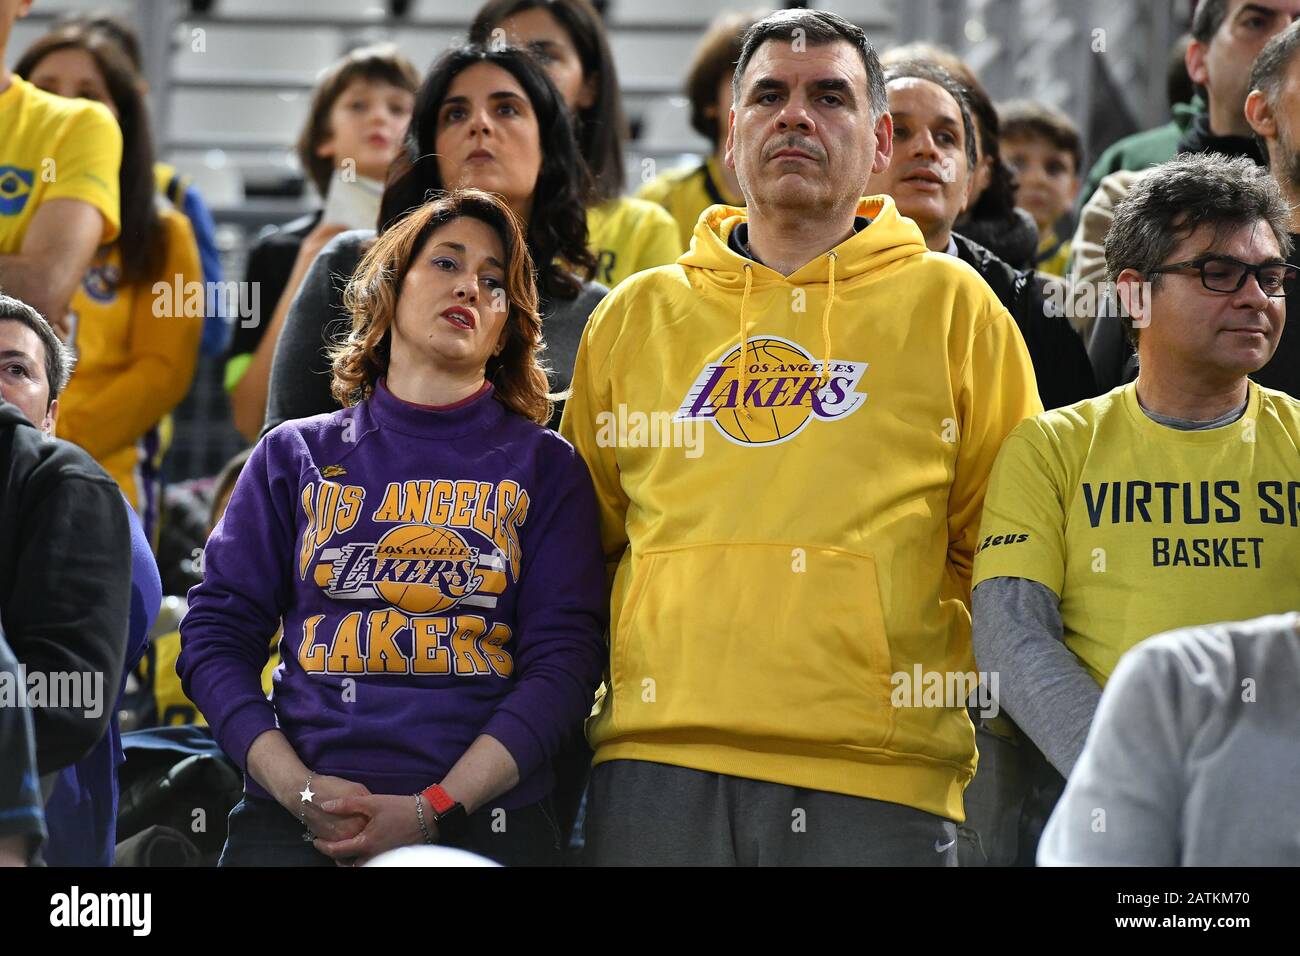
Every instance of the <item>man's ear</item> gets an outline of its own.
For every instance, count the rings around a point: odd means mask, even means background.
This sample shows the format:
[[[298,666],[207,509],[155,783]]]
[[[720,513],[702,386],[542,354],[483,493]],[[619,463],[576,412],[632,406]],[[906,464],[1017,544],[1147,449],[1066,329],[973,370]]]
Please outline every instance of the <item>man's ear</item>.
[[[1151,314],[1151,298],[1150,285],[1140,273],[1128,267],[1116,277],[1116,291],[1123,306],[1128,321],[1132,321],[1137,328],[1145,328],[1150,324]]]
[[[727,124],[727,132],[725,144],[724,163],[727,167],[734,170],[736,167],[734,154],[735,140],[735,111],[734,107],[728,111]]]
[[[59,407],[59,401],[56,399],[49,404],[45,418],[40,425],[41,431],[52,437],[56,435],[56,430]]]
[[[875,123],[876,151],[872,167],[872,173],[881,173],[889,169],[892,160],[893,150],[893,134],[892,115],[886,110]]]
[[[1208,78],[1208,70],[1206,66],[1206,60],[1208,56],[1208,44],[1195,40],[1191,40],[1185,53],[1185,66],[1192,82],[1203,87],[1207,86]]]
[[[1263,91],[1257,89],[1250,92],[1245,101],[1244,114],[1247,121],[1255,133],[1266,140],[1276,139],[1277,135],[1277,121],[1271,104]]]

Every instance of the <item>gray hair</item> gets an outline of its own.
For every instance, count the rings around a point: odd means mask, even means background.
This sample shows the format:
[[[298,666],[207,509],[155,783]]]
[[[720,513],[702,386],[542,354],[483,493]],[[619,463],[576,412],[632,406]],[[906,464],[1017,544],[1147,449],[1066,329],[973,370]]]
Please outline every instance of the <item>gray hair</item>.
[[[1230,158],[1218,153],[1183,154],[1169,162],[1152,167],[1136,180],[1126,197],[1115,206],[1113,220],[1105,239],[1106,278],[1113,284],[1125,269],[1132,269],[1144,276],[1150,275],[1153,290],[1163,276],[1150,271],[1164,264],[1177,245],[1202,226],[1212,226],[1217,233],[1224,229],[1263,222],[1272,230],[1283,259],[1292,253],[1290,230],[1291,210],[1270,173],[1246,157]],[[1131,337],[1136,341],[1136,330],[1126,323]]]
[[[75,364],[74,352],[59,339],[48,322],[35,308],[20,300],[0,293],[0,320],[17,321],[33,331],[41,341],[44,348],[44,365],[49,392],[48,402],[52,404],[66,388]]]
[[[856,49],[864,65],[867,81],[870,116],[873,122],[888,111],[888,99],[881,65],[876,52],[863,30],[844,18],[830,12],[806,9],[785,9],[777,11],[753,24],[745,33],[732,81],[733,98],[739,101],[741,80],[751,59],[761,45],[770,40],[792,41],[798,37],[810,46],[821,46],[840,41],[847,42]]]

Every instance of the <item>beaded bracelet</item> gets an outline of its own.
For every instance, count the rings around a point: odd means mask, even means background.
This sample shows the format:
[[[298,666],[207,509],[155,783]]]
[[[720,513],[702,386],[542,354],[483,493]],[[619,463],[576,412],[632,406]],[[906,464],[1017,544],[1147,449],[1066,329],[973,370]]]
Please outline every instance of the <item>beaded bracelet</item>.
[[[426,825],[423,810],[422,794],[418,793],[414,795],[416,806],[419,825],[424,837],[426,844],[434,844],[435,842]]]

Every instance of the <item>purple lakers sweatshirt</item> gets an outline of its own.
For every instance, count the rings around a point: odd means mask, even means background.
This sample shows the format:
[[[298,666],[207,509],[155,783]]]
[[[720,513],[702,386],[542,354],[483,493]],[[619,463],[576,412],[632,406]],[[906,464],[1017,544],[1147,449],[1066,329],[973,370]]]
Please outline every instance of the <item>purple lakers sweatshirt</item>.
[[[519,767],[520,783],[493,804],[510,810],[546,797],[553,785],[550,760],[587,717],[604,665],[607,594],[595,499],[586,466],[566,440],[508,411],[488,388],[459,405],[438,409],[400,401],[380,383],[372,397],[351,409],[281,424],[256,446],[204,551],[204,582],[190,591],[177,668],[185,691],[201,710],[226,753],[245,770],[248,748],[262,732],[279,727],[311,770],[362,783],[376,794],[413,793],[441,780],[479,734],[490,734],[508,749]],[[282,656],[269,701],[259,687],[270,641],[283,622]],[[247,774],[248,793],[268,796]]]

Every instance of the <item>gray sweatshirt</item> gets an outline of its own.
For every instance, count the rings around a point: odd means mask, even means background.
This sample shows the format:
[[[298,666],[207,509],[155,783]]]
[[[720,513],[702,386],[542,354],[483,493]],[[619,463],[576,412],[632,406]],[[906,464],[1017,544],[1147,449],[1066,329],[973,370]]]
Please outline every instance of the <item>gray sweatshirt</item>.
[[[1122,658],[1105,689],[1087,743],[1039,845],[1039,865],[1242,866],[1300,866],[1300,682],[1300,612],[1169,632],[1143,641]]]
[[[343,305],[343,291],[375,234],[374,230],[354,230],[337,235],[324,247],[311,266],[292,303],[275,350],[269,386],[268,404],[263,433],[283,421],[335,411],[339,407],[330,393],[331,371],[325,349],[351,329],[351,317]],[[598,283],[586,282],[575,300],[544,303],[542,312],[545,347],[541,360],[550,370],[550,389],[556,392],[568,389],[580,339],[589,315],[608,290]],[[561,406],[558,402],[551,423],[558,424]]]

